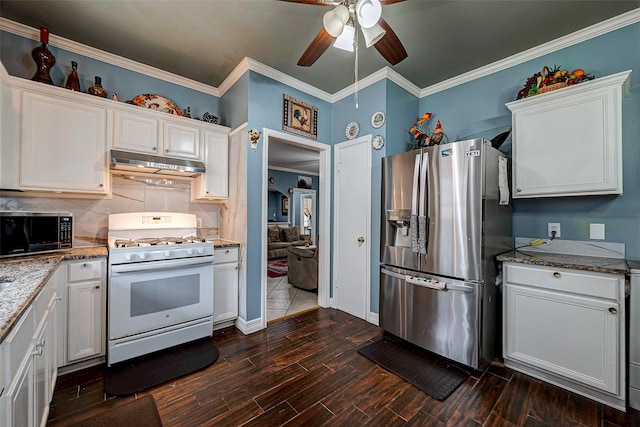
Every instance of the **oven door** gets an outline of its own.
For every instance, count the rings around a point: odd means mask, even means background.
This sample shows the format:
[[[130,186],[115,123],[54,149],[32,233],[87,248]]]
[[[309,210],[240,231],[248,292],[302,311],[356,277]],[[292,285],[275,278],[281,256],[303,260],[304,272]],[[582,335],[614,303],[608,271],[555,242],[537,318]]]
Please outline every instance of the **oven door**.
[[[186,259],[115,265],[111,265],[108,291],[109,339],[113,340],[178,324],[213,315],[213,255]]]

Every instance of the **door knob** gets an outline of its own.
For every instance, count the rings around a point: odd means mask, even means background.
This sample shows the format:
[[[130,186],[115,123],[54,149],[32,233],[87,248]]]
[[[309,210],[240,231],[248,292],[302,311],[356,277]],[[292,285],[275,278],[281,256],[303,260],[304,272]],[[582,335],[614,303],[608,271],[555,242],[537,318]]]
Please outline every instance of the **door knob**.
[[[613,307],[612,307],[608,309],[611,314],[617,314],[617,309]]]
[[[363,236],[361,236],[356,240],[360,243],[364,243],[365,239]]]

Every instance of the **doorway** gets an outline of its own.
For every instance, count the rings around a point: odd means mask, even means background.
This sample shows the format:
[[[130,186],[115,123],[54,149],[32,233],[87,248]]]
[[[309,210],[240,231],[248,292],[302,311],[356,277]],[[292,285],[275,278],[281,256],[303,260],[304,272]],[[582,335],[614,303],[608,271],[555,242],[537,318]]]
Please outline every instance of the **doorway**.
[[[279,226],[286,227],[296,226],[302,231],[301,236],[308,230],[313,241],[306,250],[314,251],[317,261],[317,289],[314,293],[316,306],[327,307],[329,303],[329,285],[330,221],[330,200],[329,196],[331,183],[331,146],[304,138],[271,129],[263,128],[263,135],[264,148],[263,153],[263,167],[262,240],[261,284],[262,306],[262,327],[266,327],[269,319],[267,300],[273,288],[267,273],[268,261],[268,229],[273,226],[270,222],[268,200],[270,181],[269,171],[270,167],[269,160],[270,145],[281,149],[283,145],[290,148],[281,154],[287,155],[303,150],[312,152],[317,159],[317,175],[312,176],[319,181],[315,200],[301,197],[297,202],[298,207],[311,203],[316,209],[317,215],[312,214],[305,219],[293,218],[293,211],[295,202],[293,198],[294,192],[304,196],[310,193],[299,191],[295,183],[287,192],[289,197],[286,202],[286,206],[289,213],[287,223]],[[292,166],[288,171],[303,176],[309,175],[308,170],[301,167]],[[286,283],[281,286],[285,291],[297,294],[299,290],[304,293],[304,289],[288,287],[287,291]],[[284,276],[285,282],[288,277]]]

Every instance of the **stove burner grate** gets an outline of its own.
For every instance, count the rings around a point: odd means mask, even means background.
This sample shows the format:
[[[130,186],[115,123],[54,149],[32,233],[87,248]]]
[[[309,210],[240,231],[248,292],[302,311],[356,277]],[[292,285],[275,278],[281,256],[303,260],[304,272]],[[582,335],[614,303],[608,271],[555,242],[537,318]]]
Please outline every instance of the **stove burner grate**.
[[[207,241],[204,239],[193,236],[189,236],[187,237],[173,237],[151,238],[127,239],[121,239],[115,240],[114,245],[117,248],[140,247],[155,246],[168,245],[202,243]]]

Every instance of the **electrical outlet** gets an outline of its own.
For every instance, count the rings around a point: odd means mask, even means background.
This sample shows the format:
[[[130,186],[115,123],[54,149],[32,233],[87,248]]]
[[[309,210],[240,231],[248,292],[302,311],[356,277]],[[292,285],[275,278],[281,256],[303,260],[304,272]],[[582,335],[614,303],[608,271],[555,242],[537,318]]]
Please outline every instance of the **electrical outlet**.
[[[552,233],[553,232],[555,231],[555,238],[557,238],[561,236],[561,228],[560,223],[548,223],[548,237],[554,237]]]

